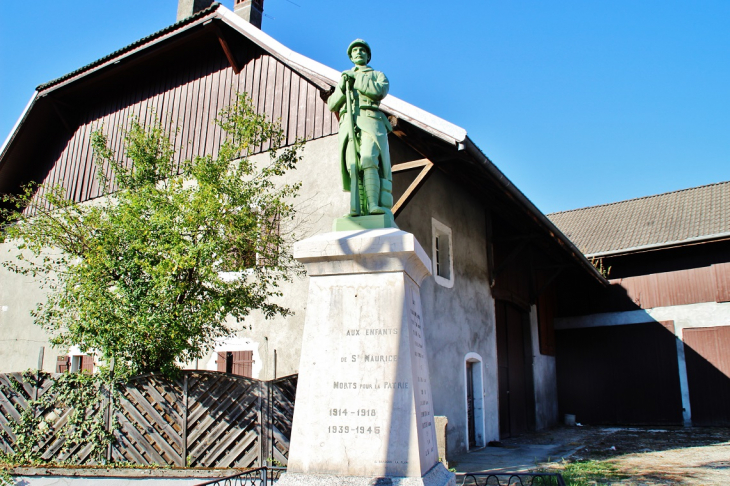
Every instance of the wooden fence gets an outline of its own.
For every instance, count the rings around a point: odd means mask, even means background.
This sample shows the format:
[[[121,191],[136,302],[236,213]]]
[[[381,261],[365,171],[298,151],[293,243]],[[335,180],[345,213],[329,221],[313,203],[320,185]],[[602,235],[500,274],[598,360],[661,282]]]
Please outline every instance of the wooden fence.
[[[115,440],[106,455],[106,460],[144,465],[165,465],[183,467],[257,467],[273,463],[286,466],[297,382],[297,374],[267,382],[224,373],[208,371],[184,371],[174,382],[154,375],[137,376],[120,388],[113,412],[118,425],[114,432]],[[36,400],[53,390],[52,385],[55,375],[41,375],[41,379],[24,379],[22,373],[0,374],[0,450],[11,454],[16,440],[10,422],[20,420],[21,411],[27,408],[29,400]],[[58,417],[37,446],[43,460],[80,464],[93,464],[90,446],[71,448],[63,452],[64,438],[60,432],[72,410],[58,408],[41,412],[54,413]],[[103,413],[107,423],[110,410],[108,397],[87,410],[88,414]]]

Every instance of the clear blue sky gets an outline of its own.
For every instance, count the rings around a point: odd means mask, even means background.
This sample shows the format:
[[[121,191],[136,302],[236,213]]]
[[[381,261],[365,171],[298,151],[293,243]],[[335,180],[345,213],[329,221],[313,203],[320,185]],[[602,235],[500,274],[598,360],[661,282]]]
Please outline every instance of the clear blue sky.
[[[552,0],[441,0],[370,0],[366,11],[353,1],[313,0],[265,0],[264,31],[294,50],[339,70],[350,67],[344,49],[356,37],[366,38],[374,49],[371,65],[389,75],[392,94],[465,128],[470,136],[493,161],[541,210],[547,213],[730,180],[730,0]],[[30,2],[3,0],[0,4],[0,141],[7,136],[37,85],[62,75],[175,22],[177,0],[47,0]],[[233,0],[221,2],[232,10]]]

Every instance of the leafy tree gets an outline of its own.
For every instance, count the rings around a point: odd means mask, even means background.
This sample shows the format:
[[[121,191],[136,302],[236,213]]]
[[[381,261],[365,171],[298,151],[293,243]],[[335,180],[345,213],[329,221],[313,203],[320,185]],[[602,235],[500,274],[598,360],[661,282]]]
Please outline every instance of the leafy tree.
[[[21,195],[5,195],[4,228],[4,239],[16,241],[20,253],[3,264],[12,271],[37,277],[48,290],[48,298],[32,313],[36,323],[51,333],[53,345],[63,347],[78,345],[82,351],[96,351],[107,364],[114,360],[116,370],[128,375],[149,372],[175,373],[176,364],[205,356],[216,338],[231,333],[225,322],[230,315],[240,321],[256,309],[268,318],[291,313],[270,300],[281,295],[278,285],[300,270],[288,251],[291,236],[278,228],[293,220],[299,184],[283,184],[281,177],[295,166],[302,143],[283,148],[283,132],[277,123],[266,120],[243,94],[232,105],[220,112],[216,122],[226,135],[216,157],[205,155],[176,167],[173,148],[169,137],[158,123],[146,128],[134,120],[125,135],[125,157],[119,161],[100,130],[91,137],[100,182],[105,196],[82,204],[67,199],[65,188],[58,186],[37,192],[37,186],[27,186]],[[269,158],[253,160],[247,155],[264,142],[270,142]]]

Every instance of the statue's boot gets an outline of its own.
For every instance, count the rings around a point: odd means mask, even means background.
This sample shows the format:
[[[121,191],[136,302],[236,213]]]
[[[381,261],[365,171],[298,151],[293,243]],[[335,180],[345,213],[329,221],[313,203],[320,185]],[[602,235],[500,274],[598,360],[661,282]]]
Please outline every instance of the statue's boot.
[[[368,203],[366,194],[362,179],[360,179],[359,183],[360,205],[360,215],[365,215],[369,214],[368,209]]]
[[[384,214],[385,210],[379,206],[380,188],[380,177],[377,168],[369,168],[364,170],[363,180],[364,190],[367,197],[369,214]]]

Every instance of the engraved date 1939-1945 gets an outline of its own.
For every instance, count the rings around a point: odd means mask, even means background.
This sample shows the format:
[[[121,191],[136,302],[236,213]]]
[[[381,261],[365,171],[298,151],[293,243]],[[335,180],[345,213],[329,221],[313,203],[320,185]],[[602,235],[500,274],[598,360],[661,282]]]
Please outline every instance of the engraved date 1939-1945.
[[[346,434],[350,433],[359,434],[380,434],[380,426],[356,426],[352,427],[348,426],[337,425],[333,426],[328,426],[328,433],[335,434]]]

